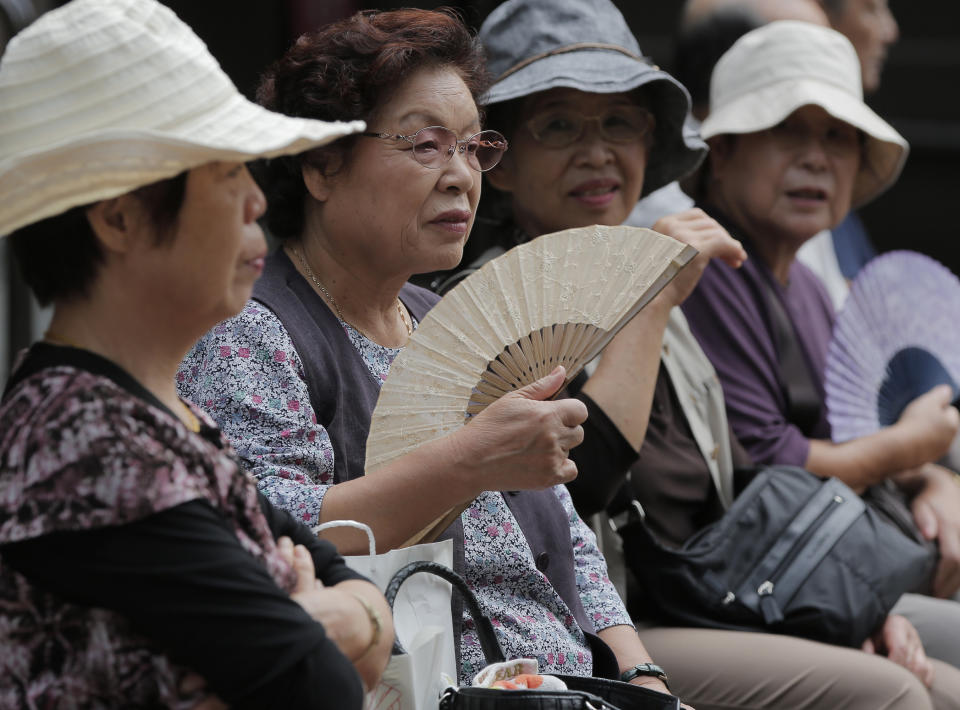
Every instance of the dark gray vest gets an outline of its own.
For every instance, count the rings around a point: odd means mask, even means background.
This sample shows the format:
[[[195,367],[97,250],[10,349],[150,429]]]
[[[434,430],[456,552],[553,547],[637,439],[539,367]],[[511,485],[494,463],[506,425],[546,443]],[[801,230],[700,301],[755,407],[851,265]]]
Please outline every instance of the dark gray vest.
[[[281,248],[268,257],[263,275],[255,284],[253,298],[267,307],[277,316],[290,336],[305,370],[311,401],[318,423],[328,432],[334,451],[334,482],[340,482],[364,475],[365,447],[372,414],[380,389],[332,311],[296,269]],[[580,627],[588,634],[594,654],[594,674],[617,678],[617,670],[612,651],[593,635],[594,627],[584,612],[575,581],[575,571],[569,524],[564,509],[552,491],[507,491],[504,496],[529,545],[538,569],[546,576],[572,612]],[[440,297],[425,289],[407,283],[401,290],[400,298],[416,320],[420,322]],[[458,518],[440,538],[454,540],[454,567],[462,573],[464,565],[462,523]],[[459,639],[460,613],[454,608],[455,638]],[[459,655],[459,641],[455,646]]]

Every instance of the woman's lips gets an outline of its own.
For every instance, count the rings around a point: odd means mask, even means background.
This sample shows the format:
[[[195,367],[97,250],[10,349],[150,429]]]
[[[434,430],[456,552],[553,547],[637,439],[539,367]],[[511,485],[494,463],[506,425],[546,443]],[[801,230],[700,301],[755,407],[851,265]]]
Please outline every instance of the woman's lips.
[[[429,223],[448,231],[458,234],[466,234],[472,214],[469,210],[449,210],[437,216]]]
[[[568,194],[583,205],[594,208],[603,208],[612,202],[619,191],[619,184],[616,180],[608,179],[594,179],[582,183],[573,188]]]
[[[262,273],[265,263],[265,256],[260,256],[252,259],[247,260],[245,263],[258,274]]]
[[[819,207],[828,202],[828,195],[827,191],[817,187],[801,187],[787,190],[785,194],[796,205],[810,208]]]

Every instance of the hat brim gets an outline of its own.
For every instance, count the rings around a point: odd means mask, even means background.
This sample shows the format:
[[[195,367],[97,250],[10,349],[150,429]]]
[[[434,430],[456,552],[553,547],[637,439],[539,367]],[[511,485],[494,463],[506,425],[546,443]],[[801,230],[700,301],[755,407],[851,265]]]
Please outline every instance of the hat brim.
[[[707,146],[696,133],[684,130],[684,124],[690,104],[689,94],[685,88],[666,72],[614,50],[602,49],[579,49],[574,51],[548,56],[533,62],[495,83],[481,101],[485,106],[520,98],[555,88],[571,88],[585,92],[602,94],[627,92],[643,87],[650,95],[651,107],[658,122],[644,177],[643,196],[696,170],[707,154]]]
[[[212,111],[204,112],[201,119],[171,131],[116,128],[88,133],[41,149],[15,155],[0,163],[0,236],[72,208],[121,195],[148,184],[177,175],[187,170],[215,161],[243,161],[297,153],[326,144],[340,137],[364,130],[363,121],[331,122],[289,117],[269,111],[236,94]]]
[[[865,151],[853,190],[851,207],[856,208],[870,201],[887,189],[894,183],[902,170],[909,151],[908,143],[898,132],[860,100],[841,88],[821,81],[796,79],[788,82],[779,82],[733,99],[710,113],[701,126],[700,133],[705,140],[718,135],[751,133],[761,131],[777,125],[796,110],[807,105],[819,106],[832,116],[862,131],[866,137]]]

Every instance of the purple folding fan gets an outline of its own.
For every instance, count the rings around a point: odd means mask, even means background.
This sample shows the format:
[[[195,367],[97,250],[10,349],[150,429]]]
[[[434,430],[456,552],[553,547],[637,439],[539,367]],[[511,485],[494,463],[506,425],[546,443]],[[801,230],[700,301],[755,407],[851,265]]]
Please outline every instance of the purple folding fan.
[[[909,402],[939,384],[950,384],[956,400],[960,378],[960,281],[950,270],[931,258],[912,251],[893,251],[875,258],[864,267],[853,282],[848,299],[837,319],[827,357],[825,383],[827,411],[834,441],[842,442],[869,434],[896,422]]]

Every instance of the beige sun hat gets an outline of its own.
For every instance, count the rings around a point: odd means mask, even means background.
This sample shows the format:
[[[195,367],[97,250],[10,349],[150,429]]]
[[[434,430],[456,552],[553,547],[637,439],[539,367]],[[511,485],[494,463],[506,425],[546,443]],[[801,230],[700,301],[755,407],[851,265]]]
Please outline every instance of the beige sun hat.
[[[797,109],[806,105],[818,105],[834,117],[860,129],[866,136],[865,154],[853,189],[852,206],[857,207],[871,200],[893,184],[901,171],[908,153],[907,141],[864,103],[859,61],[852,45],[845,36],[831,29],[800,21],[776,21],[744,34],[718,61],[711,77],[710,114],[699,129],[704,140],[719,135],[757,132],[777,125]]]
[[[136,188],[215,160],[240,161],[300,152],[365,128],[362,121],[335,123],[283,116],[258,106],[241,95],[200,40],[173,12],[153,0],[76,0],[47,13],[11,40],[0,62],[0,236],[76,206],[124,194]]]

